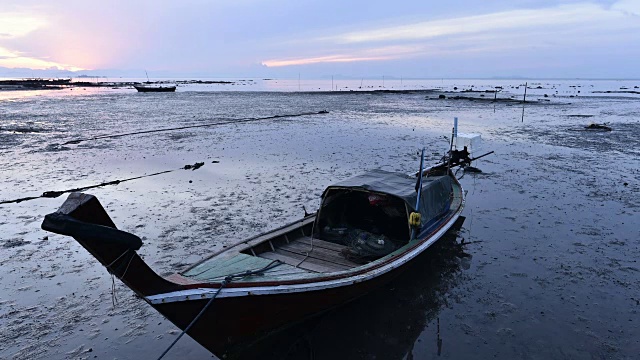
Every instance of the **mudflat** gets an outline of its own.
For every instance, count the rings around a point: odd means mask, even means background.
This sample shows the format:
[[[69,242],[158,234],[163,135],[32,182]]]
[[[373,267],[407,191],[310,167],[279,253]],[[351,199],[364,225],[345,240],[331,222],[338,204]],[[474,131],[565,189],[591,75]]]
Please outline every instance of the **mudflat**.
[[[640,351],[640,173],[640,103],[635,94],[587,93],[584,89],[599,91],[616,90],[591,81],[558,84],[557,97],[526,106],[522,122],[522,103],[428,99],[420,92],[336,93],[178,91],[174,94],[147,95],[121,90],[69,94],[63,90],[40,95],[10,95],[0,99],[0,201],[150,174],[204,162],[197,170],[182,170],[93,189],[119,228],[142,237],[144,244],[139,253],[160,274],[169,275],[230,244],[297,219],[317,207],[325,186],[368,169],[415,172],[419,163],[417,149],[426,145],[429,163],[436,163],[447,148],[454,116],[459,118],[460,131],[482,134],[483,150],[496,152],[475,164],[483,173],[466,173],[460,182],[468,192],[464,226],[456,239],[434,247],[423,257],[425,261],[388,286],[302,326],[304,330],[273,341],[281,344],[259,353],[266,358],[355,358],[486,358],[601,358],[634,359]],[[71,238],[46,233],[39,228],[44,215],[56,210],[67,195],[0,205],[0,358],[156,358],[180,332],[117,280],[114,284],[108,272]],[[323,111],[330,113],[118,137],[61,145],[69,140],[246,118]],[[171,351],[186,359],[208,358],[212,355],[186,336]],[[592,122],[607,123],[613,131],[589,133],[569,130]]]

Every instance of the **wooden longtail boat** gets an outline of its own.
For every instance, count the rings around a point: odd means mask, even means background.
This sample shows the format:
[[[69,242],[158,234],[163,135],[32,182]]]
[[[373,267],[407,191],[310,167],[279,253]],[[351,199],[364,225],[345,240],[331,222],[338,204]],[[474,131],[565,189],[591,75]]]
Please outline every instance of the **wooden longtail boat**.
[[[165,278],[156,274],[136,253],[143,243],[137,236],[118,230],[96,198],[89,194],[72,193],[57,212],[46,215],[41,228],[55,233],[72,236],[114,275],[168,319],[210,351],[221,358],[239,354],[243,348],[262,336],[345,303],[387,283],[397,276],[421,253],[445,234],[460,216],[464,205],[464,190],[447,165],[419,172],[417,184],[416,177],[382,171],[371,171],[328,187],[323,193],[321,206],[317,213],[306,216],[300,220],[238,243],[205,259],[180,273]]]
[[[175,92],[176,90],[176,86],[172,86],[152,85],[133,85],[135,89],[139,92]]]

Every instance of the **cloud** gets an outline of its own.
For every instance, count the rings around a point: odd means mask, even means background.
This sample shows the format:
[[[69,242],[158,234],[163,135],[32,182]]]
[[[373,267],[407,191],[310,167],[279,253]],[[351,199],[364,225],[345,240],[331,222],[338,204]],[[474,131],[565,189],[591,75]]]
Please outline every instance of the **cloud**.
[[[286,66],[336,62],[381,61],[392,59],[406,59],[418,57],[429,58],[447,56],[454,54],[512,52],[517,50],[542,49],[549,51],[568,51],[582,47],[605,46],[632,41],[639,38],[640,21],[632,16],[640,5],[640,0],[622,0],[608,8],[592,3],[582,3],[535,9],[501,11],[485,14],[452,18],[344,32],[336,35],[317,37],[298,44],[299,51],[308,53],[300,57],[274,58],[263,62],[267,66]],[[335,48],[330,51],[313,51],[313,48]]]
[[[46,20],[41,17],[12,12],[8,13],[0,13],[0,35],[4,38],[16,38],[24,36],[38,29],[43,27],[47,24]]]
[[[499,12],[488,14],[416,23],[363,31],[350,32],[326,39],[339,43],[356,43],[394,41],[421,40],[445,36],[493,31],[504,31],[537,28],[548,26],[562,27],[596,20],[601,21],[608,18],[618,17],[622,15],[608,11],[595,4],[579,4],[577,5],[565,5],[551,8],[516,10]]]
[[[424,51],[424,46],[389,46],[380,48],[366,49],[360,51],[356,51],[349,53],[341,53],[316,57],[303,57],[263,61],[262,65],[269,67],[276,67],[300,65],[305,65],[321,63],[342,63],[353,62],[390,60],[408,56]]]
[[[329,55],[320,57],[274,60],[267,60],[262,62],[262,65],[269,67],[276,67],[298,65],[304,65],[320,63],[328,63],[351,62],[363,61],[382,60],[389,60],[390,57],[379,56],[377,57],[368,57],[355,55],[341,54]]]
[[[1,47],[0,48],[0,67],[13,68],[49,69],[54,69],[76,71],[83,70],[82,68],[67,64],[62,64],[57,62],[26,56],[24,54]]]
[[[626,14],[636,16],[640,16],[640,1],[636,0],[624,0],[614,3],[610,9],[620,11]]]

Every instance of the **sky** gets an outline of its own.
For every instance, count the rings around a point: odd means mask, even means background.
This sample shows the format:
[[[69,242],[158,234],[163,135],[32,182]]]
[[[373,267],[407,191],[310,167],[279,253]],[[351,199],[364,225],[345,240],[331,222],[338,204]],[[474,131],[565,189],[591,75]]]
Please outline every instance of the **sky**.
[[[144,77],[145,70],[153,77],[238,77],[313,78],[344,77],[465,78],[520,77],[545,78],[640,78],[640,0],[600,0],[596,1],[546,0],[451,0],[447,1],[331,0],[180,0],[95,1],[85,0],[1,0],[0,5],[0,77],[32,73],[58,75],[77,74]]]

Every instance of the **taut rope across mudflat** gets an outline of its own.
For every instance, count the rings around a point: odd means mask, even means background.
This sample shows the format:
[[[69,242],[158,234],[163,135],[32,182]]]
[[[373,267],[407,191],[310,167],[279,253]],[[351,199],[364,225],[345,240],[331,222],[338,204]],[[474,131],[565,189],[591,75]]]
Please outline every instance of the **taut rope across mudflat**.
[[[77,144],[82,142],[110,138],[115,138],[133,135],[179,130],[192,128],[207,127],[211,127],[223,125],[249,122],[266,120],[284,118],[299,117],[304,116],[326,114],[329,112],[325,110],[321,110],[323,111],[294,114],[276,115],[267,117],[251,118],[242,118],[213,123],[194,125],[170,128],[159,129],[109,135],[105,135],[82,139],[69,140],[61,145]]]
[[[93,185],[71,189],[64,190],[58,191],[46,191],[39,196],[27,197],[18,199],[10,200],[0,201],[0,205],[4,204],[15,203],[19,203],[25,201],[32,200],[40,198],[56,198],[65,193],[78,192],[94,188],[111,185],[117,185],[123,182],[154,176],[169,173],[178,170],[195,170],[203,166],[205,162],[199,162],[192,165],[186,165],[178,169],[173,169],[145,175],[129,178],[121,180],[115,180]]]

